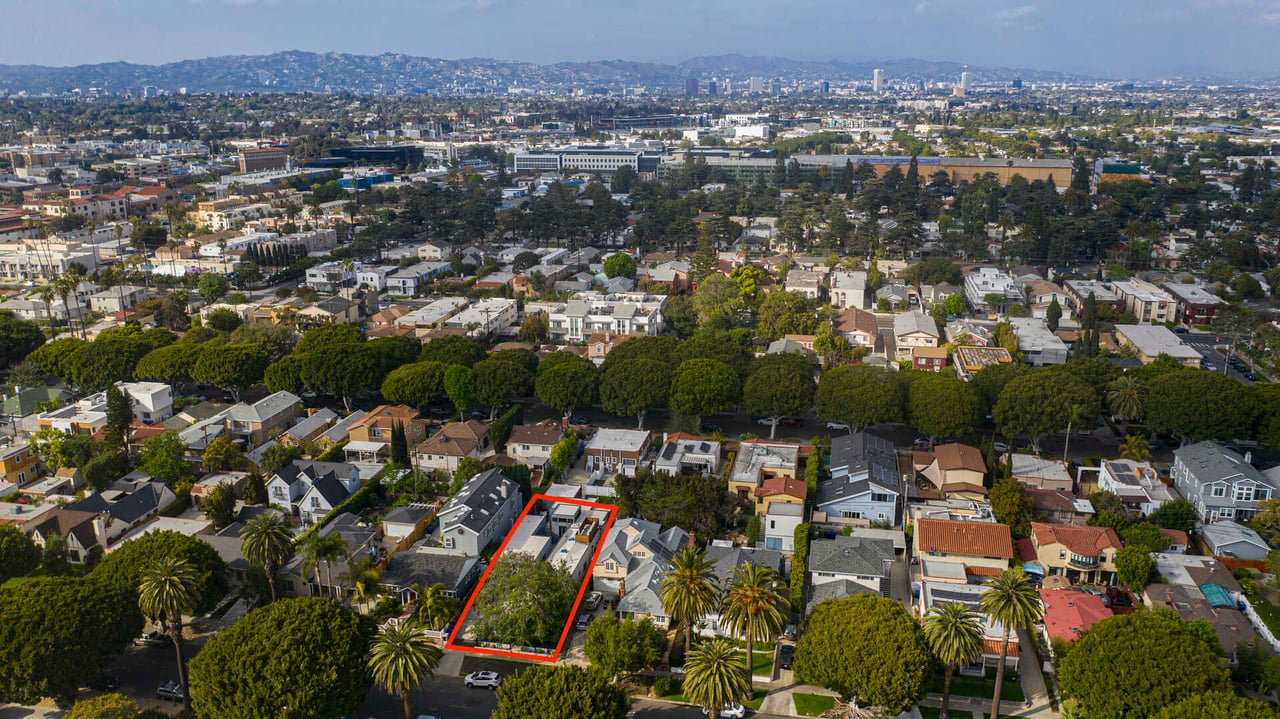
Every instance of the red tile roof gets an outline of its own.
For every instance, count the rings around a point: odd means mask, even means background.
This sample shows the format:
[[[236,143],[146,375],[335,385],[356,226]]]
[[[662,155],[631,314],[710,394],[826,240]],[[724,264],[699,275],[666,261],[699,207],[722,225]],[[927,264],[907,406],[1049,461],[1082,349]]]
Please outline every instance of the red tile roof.
[[[1061,589],[1040,589],[1040,597],[1045,609],[1043,622],[1049,636],[1071,642],[1075,641],[1079,633],[1085,631],[1094,624],[1113,615],[1112,611],[1104,605],[1101,597],[1090,593]]]
[[[1035,522],[1031,522],[1032,536],[1037,547],[1041,547],[1051,544],[1061,544],[1074,554],[1081,556],[1096,556],[1105,549],[1119,549],[1123,546],[1116,532],[1109,527],[1101,527],[1049,524]]]
[[[756,497],[765,497],[779,495],[786,495],[802,500],[807,498],[808,485],[803,481],[782,476],[775,476],[765,480],[753,491]]]
[[[921,519],[916,522],[916,544],[922,551],[945,554],[1005,558],[1010,559],[1014,557],[1012,536],[1008,525],[991,523],[947,520]]]

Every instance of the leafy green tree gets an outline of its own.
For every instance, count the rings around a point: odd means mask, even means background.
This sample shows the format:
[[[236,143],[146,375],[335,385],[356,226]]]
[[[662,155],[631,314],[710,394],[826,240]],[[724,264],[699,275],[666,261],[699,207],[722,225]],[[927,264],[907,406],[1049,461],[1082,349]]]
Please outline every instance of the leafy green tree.
[[[673,377],[669,401],[671,408],[681,413],[694,416],[696,425],[701,423],[701,416],[727,410],[738,400],[741,392],[741,385],[737,374],[732,367],[720,361],[709,359],[689,359],[681,363]]]
[[[212,472],[239,469],[245,462],[244,456],[237,443],[230,436],[222,435],[210,441],[202,455],[202,468],[204,472]]]
[[[434,676],[435,671],[444,655],[428,635],[425,628],[415,622],[401,622],[382,626],[370,647],[367,661],[369,672],[374,682],[393,694],[399,695],[403,703],[405,719],[414,719],[411,704],[412,692]]]
[[[230,391],[235,400],[239,401],[240,393],[243,388],[258,383],[262,378],[268,364],[267,356],[259,347],[251,345],[226,345],[208,347],[203,350],[192,370],[192,379],[201,384],[217,387]]]
[[[242,543],[241,552],[249,563],[262,569],[266,574],[270,589],[272,602],[276,600],[275,579],[281,564],[293,555],[292,536],[285,518],[275,512],[265,512],[254,517],[247,521],[240,531]]]
[[[1256,394],[1234,379],[1219,374],[1188,368],[1156,378],[1150,382],[1146,406],[1147,425],[1156,432],[1173,435],[1188,441],[1212,439],[1226,440],[1249,437],[1260,409]],[[1195,411],[1186,411],[1193,406]]]
[[[39,547],[33,543],[29,536],[13,525],[0,525],[0,585],[12,578],[28,576],[39,566],[41,552]]]
[[[170,430],[145,442],[140,454],[140,468],[150,476],[162,480],[171,487],[191,474],[191,467],[185,458],[187,446],[176,431]]]
[[[678,551],[672,559],[672,567],[664,575],[661,581],[661,597],[664,610],[683,628],[686,656],[690,650],[693,626],[715,608],[719,589],[715,572],[715,565],[702,551],[692,546],[685,546]]]
[[[291,355],[284,357],[268,366],[264,372],[264,381],[270,391],[275,392],[287,391],[296,394],[302,391],[304,386],[303,375],[303,358],[296,355]]]
[[[83,343],[65,361],[71,383],[82,390],[99,390],[117,382],[133,380],[134,369],[141,358],[151,351],[151,347],[133,337],[123,336],[102,336],[90,343]]]
[[[810,334],[816,329],[817,319],[804,296],[794,292],[782,291],[768,294],[757,311],[756,335],[763,341],[769,342],[779,339],[788,334]]]
[[[603,264],[603,270],[606,276],[610,278],[622,277],[631,278],[635,277],[637,268],[634,260],[628,255],[624,253],[615,253],[607,258]]]
[[[130,591],[88,579],[72,577],[38,577],[19,582],[9,582],[0,588],[0,612],[6,619],[0,623],[0,663],[5,669],[0,675],[0,701],[33,704],[43,697],[53,698],[62,706],[71,705],[84,678],[101,676],[109,663],[124,650],[143,628],[142,616]]]
[[[1008,476],[996,481],[990,490],[989,499],[993,513],[997,521],[1009,526],[1015,539],[1030,537],[1030,523],[1033,518],[1033,501],[1022,482]]]
[[[131,399],[116,386],[112,385],[106,389],[107,409],[107,419],[105,435],[104,439],[111,445],[118,448],[125,447],[130,425],[134,418]]]
[[[197,293],[207,302],[212,303],[223,297],[231,287],[225,276],[212,272],[207,272],[202,274],[198,282],[197,289]]]
[[[475,381],[475,399],[482,405],[490,407],[490,422],[494,419],[499,408],[507,406],[517,399],[529,395],[532,390],[534,377],[531,371],[523,364],[510,362],[503,359],[491,358],[477,363],[472,368]]]
[[[1155,562],[1144,549],[1136,547],[1126,547],[1117,552],[1114,559],[1118,577],[1123,585],[1134,591],[1141,591],[1151,580],[1156,568]]]
[[[228,339],[228,343],[232,345],[255,345],[267,355],[269,362],[275,363],[290,353],[299,341],[299,335],[291,328],[285,325],[252,323],[239,326],[233,331]]]
[[[817,413],[824,420],[849,424],[851,429],[860,430],[884,422],[896,421],[902,419],[903,393],[891,370],[860,364],[831,368],[822,374],[815,397]]]
[[[1145,553],[1165,551],[1170,544],[1169,539],[1164,536],[1157,525],[1147,521],[1133,523],[1119,530],[1119,534],[1125,547],[1137,549]]]
[[[110,693],[77,701],[66,719],[139,719],[142,711],[137,703],[121,694],[115,693]]]
[[[553,646],[572,610],[578,587],[572,576],[560,565],[535,560],[531,555],[517,552],[504,556],[493,566],[486,581],[474,601],[473,608],[478,616],[470,629],[477,640],[525,646]]]
[[[265,707],[280,707],[278,716],[298,717],[354,715],[362,703],[372,682],[366,668],[366,653],[374,628],[371,621],[326,599],[313,597],[283,600],[252,611],[231,626],[209,638],[201,652],[190,662],[190,677],[193,708],[200,719],[261,719]]]
[[[921,696],[930,667],[931,659],[921,626],[898,601],[867,594],[860,594],[853,597],[822,602],[808,617],[795,653],[794,668],[797,681],[822,686],[837,692],[846,700],[855,697],[860,704],[880,707],[890,716],[905,711]]]
[[[1202,694],[1196,694],[1170,704],[1153,715],[1153,719],[1276,719],[1277,713],[1269,704],[1253,699],[1239,696],[1228,691],[1213,691]]]
[[[1002,434],[1011,439],[1021,435],[1028,435],[1034,449],[1039,452],[1039,443],[1045,436],[1067,428],[1072,419],[1073,407],[1080,406],[1083,416],[1096,417],[1100,410],[1100,402],[1094,390],[1082,380],[1064,371],[1040,370],[1017,378],[1007,384],[1001,392],[992,412],[995,421]]]
[[[1015,629],[1029,629],[1042,619],[1044,610],[1036,588],[1019,566],[1005,570],[988,584],[979,601],[980,608],[988,617],[1001,625],[1003,629],[1000,656],[998,661],[993,700],[992,716],[1000,716],[1001,694],[1010,639]]]
[[[1162,528],[1190,532],[1198,520],[1198,514],[1194,506],[1184,499],[1179,498],[1164,503],[1149,514],[1147,518],[1150,523]]]
[[[1069,653],[1059,662],[1058,675],[1064,694],[1074,699],[1089,716],[1121,716],[1142,719],[1155,716],[1172,705],[1193,696],[1208,692],[1229,690],[1229,670],[1225,660],[1209,645],[1192,634],[1177,614],[1166,609],[1111,617],[1095,624],[1077,640]]]
[[[53,375],[68,382],[71,376],[71,359],[81,347],[88,344],[81,339],[69,337],[65,337],[52,340],[38,347],[30,352],[28,359],[33,362],[49,375]]]
[[[666,645],[666,634],[647,619],[631,619],[619,620],[614,612],[606,611],[588,626],[583,652],[593,665],[615,677],[620,674],[637,672],[658,662]]]
[[[213,488],[201,504],[201,511],[213,524],[215,528],[219,530],[234,522],[236,497],[234,487],[228,483],[222,483]]]
[[[188,687],[182,632],[182,616],[193,611],[199,602],[200,595],[199,570],[181,557],[171,555],[158,557],[144,570],[139,587],[138,604],[143,614],[158,622],[167,632],[175,647],[179,686]],[[190,710],[190,697],[188,692],[184,692],[184,710]]]
[[[739,650],[728,639],[714,638],[702,642],[686,656],[685,667],[684,692],[688,699],[702,708],[705,714],[715,719],[726,705],[732,703],[735,699],[751,692],[751,682],[740,670]]]
[[[980,396],[986,414],[990,414],[1005,387],[1014,380],[1036,371],[1028,365],[1019,362],[1015,363],[994,365],[982,369],[975,374],[970,383]]]
[[[774,438],[778,421],[783,417],[804,417],[812,407],[816,388],[814,383],[812,370],[807,367],[798,368],[779,366],[757,368],[748,378],[743,387],[743,402],[748,412],[771,418],[770,439]]]
[[[19,319],[10,310],[0,310],[0,370],[6,369],[20,362],[45,342],[44,334],[36,324]]]
[[[925,638],[932,652],[944,666],[944,683],[940,719],[949,719],[949,703],[952,677],[956,668],[966,666],[981,657],[983,645],[982,616],[961,603],[943,602],[932,607],[924,619],[923,628]]]
[[[630,699],[622,688],[610,681],[610,675],[603,671],[568,665],[530,666],[516,675],[506,677],[497,691],[497,708],[491,719],[525,719],[536,716],[542,719],[624,719],[630,709]]]
[[[757,641],[767,644],[772,643],[782,631],[787,619],[785,609],[789,603],[781,577],[772,569],[764,565],[745,563],[736,566],[721,599],[720,610],[722,621],[729,633],[744,638],[746,643],[746,674],[750,685],[753,650]],[[750,698],[749,689],[743,698]]]
[[[476,403],[476,378],[474,373],[469,367],[462,365],[452,365],[446,370],[443,381],[446,393],[458,412],[460,419],[464,419],[466,410]]]
[[[364,393],[377,390],[383,380],[381,359],[376,351],[365,342],[343,346],[332,352],[318,351],[304,354],[302,366],[302,377],[306,385],[315,391],[342,398],[345,408],[350,412],[352,399]]]
[[[546,357],[540,365],[535,382],[535,394],[541,402],[559,411],[567,418],[577,408],[590,405],[597,395],[597,368],[590,360],[568,352],[557,352]]]
[[[426,361],[404,365],[390,372],[383,381],[380,392],[386,401],[403,403],[419,406],[425,405],[444,394],[444,376],[448,366],[440,362],[432,361]]]
[[[258,464],[261,471],[268,475],[273,475],[282,468],[301,458],[301,450],[293,446],[275,443],[261,453]]]
[[[549,463],[562,472],[570,466],[576,458],[577,454],[578,440],[576,436],[571,433],[569,433],[554,445],[549,455]]]
[[[752,335],[748,330],[737,330],[728,332],[703,329],[694,336],[681,342],[676,359],[676,364],[692,359],[713,359],[724,363],[733,368],[740,378],[745,378],[749,373],[755,361],[754,352],[751,347]]]
[[[141,585],[144,574],[157,557],[174,557],[182,560],[196,570],[198,583],[198,602],[193,611],[200,614],[212,611],[228,593],[228,586],[225,563],[210,544],[173,531],[152,532],[121,545],[105,556],[89,576],[103,584],[135,594]]]
[[[470,367],[484,359],[486,354],[482,346],[473,340],[465,337],[455,336],[447,336],[431,340],[424,345],[419,360],[441,362],[447,365],[458,364]]]
[[[246,505],[259,505],[267,502],[267,496],[265,484],[265,479],[260,471],[251,467],[246,474],[242,487],[242,499]]]
[[[1057,331],[1063,314],[1061,306],[1055,295],[1046,311],[1045,320],[1050,331]]]
[[[666,402],[669,395],[671,379],[671,365],[662,361],[639,356],[630,359],[611,363],[606,361],[600,379],[599,391],[602,408],[620,416],[636,416],[637,428],[642,430],[646,412],[651,408],[660,406]],[[632,340],[618,347],[624,347],[639,340]],[[616,347],[610,354],[617,351]]]
[[[947,317],[958,317],[964,314],[965,310],[965,303],[962,295],[958,294],[947,295],[942,304],[943,311]]]
[[[972,431],[980,418],[981,405],[978,396],[966,382],[948,374],[934,373],[923,373],[909,382],[907,390],[907,414],[910,424],[917,432],[932,437],[958,437]]]
[[[1146,391],[1146,387],[1137,375],[1126,374],[1117,378],[1108,386],[1106,398],[1107,405],[1113,415],[1126,422],[1139,420],[1143,416]]]
[[[230,333],[241,326],[243,322],[242,318],[235,312],[229,309],[223,308],[219,308],[209,313],[204,322],[204,326],[208,327],[216,331],[226,333]]]

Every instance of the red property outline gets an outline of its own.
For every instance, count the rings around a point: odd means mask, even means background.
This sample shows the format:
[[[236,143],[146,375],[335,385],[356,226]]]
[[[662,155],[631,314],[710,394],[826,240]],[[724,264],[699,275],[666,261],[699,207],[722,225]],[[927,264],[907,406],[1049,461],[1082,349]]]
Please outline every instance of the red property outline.
[[[597,561],[605,540],[616,518],[617,508],[612,505],[574,498],[558,497],[542,494],[535,494],[515,521],[482,576],[479,583],[473,591],[445,644],[446,649],[464,652],[552,663],[558,660],[589,584]],[[553,654],[549,656],[538,654],[456,644],[455,640],[462,629],[475,601],[494,567],[501,557],[516,530],[535,505],[541,501],[570,504],[608,511],[608,517],[601,532],[590,564],[580,587],[571,612],[563,628]]]

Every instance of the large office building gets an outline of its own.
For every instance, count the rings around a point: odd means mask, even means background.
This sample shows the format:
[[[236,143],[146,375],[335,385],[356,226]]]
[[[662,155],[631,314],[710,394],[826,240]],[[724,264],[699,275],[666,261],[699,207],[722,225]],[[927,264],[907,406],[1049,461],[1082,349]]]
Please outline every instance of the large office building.
[[[685,83],[685,93],[687,97],[696,97],[699,93],[699,82],[697,78],[688,78]]]
[[[287,148],[279,146],[270,146],[257,148],[247,148],[239,151],[239,169],[241,173],[246,173],[288,169],[289,159]]]
[[[329,153],[334,157],[345,158],[357,163],[364,163],[374,165],[396,165],[402,167],[408,167],[420,165],[424,162],[424,151],[421,146],[413,145],[369,145],[367,146],[351,146],[334,148]]]
[[[989,174],[1002,185],[1007,185],[1014,176],[1020,176],[1029,181],[1050,181],[1061,190],[1069,186],[1073,162],[1068,159],[917,157],[917,164],[921,177],[930,177],[940,171],[948,174],[953,183],[970,182]],[[912,158],[903,156],[836,155],[796,155],[790,158],[800,181],[816,181],[823,176],[829,176],[849,163],[855,164],[866,163],[881,177],[895,166],[904,171]],[[721,150],[717,152],[699,153],[709,168],[719,168],[734,181],[745,184],[753,184],[758,181],[771,182],[776,170],[777,160],[771,154],[748,150]],[[659,179],[679,174],[686,157],[683,152],[663,157],[658,170]]]
[[[567,171],[577,171],[605,175],[611,175],[624,166],[628,166],[640,174],[652,175],[657,170],[661,156],[656,152],[617,147],[600,146],[573,146],[551,149],[526,151],[515,155],[515,169],[517,173],[533,171],[556,173]]]
[[[883,90],[884,76],[884,71],[878,68],[873,70],[872,88],[874,92],[878,93]]]

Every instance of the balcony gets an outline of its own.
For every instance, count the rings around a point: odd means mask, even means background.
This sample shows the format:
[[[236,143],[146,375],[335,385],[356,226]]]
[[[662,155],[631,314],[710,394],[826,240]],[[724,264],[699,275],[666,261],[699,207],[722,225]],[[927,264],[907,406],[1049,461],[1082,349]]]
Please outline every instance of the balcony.
[[[1091,571],[1097,569],[1099,564],[1098,557],[1092,556],[1087,557],[1073,554],[1070,554],[1068,558],[1068,567],[1086,571]]]

